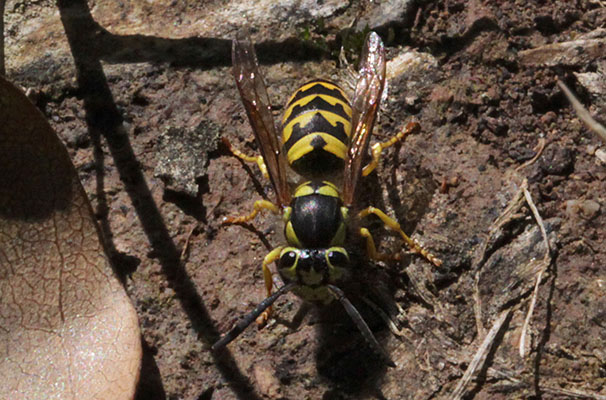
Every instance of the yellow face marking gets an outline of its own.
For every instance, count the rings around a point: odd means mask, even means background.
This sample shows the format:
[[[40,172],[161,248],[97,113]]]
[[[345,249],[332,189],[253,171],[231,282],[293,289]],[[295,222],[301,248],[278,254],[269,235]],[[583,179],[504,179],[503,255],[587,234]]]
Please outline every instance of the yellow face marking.
[[[302,107],[312,101],[316,98],[319,97],[329,104],[334,107],[338,104],[340,104],[349,118],[353,117],[352,116],[352,110],[349,104],[338,98],[332,96],[321,94],[312,94],[298,100],[294,103],[289,105],[283,117],[282,122],[283,123],[288,120],[294,110],[294,108],[298,106]]]
[[[344,132],[347,137],[351,137],[351,121],[342,117],[337,114],[328,111],[316,110],[317,111],[308,112],[301,114],[288,123],[283,129],[282,134],[282,142],[286,143],[289,139],[292,133],[292,129],[295,124],[299,123],[301,128],[303,128],[312,121],[314,116],[318,113],[322,115],[333,127],[337,127],[337,123],[342,123],[344,127]]]
[[[323,286],[315,288],[310,287],[306,286],[301,286],[294,289],[293,292],[298,296],[308,301],[319,302],[325,304],[329,304],[334,300],[334,296],[332,294],[327,288]]]
[[[345,270],[342,268],[335,267],[337,268],[331,268],[329,272],[329,282],[334,283],[342,279],[342,278],[345,274]]]
[[[299,272],[301,279],[301,283],[305,285],[311,285],[309,286],[318,285],[323,281],[324,277],[324,273],[318,272],[313,268],[312,268],[308,271],[301,271]]]
[[[291,164],[305,155],[315,150],[310,144],[317,134],[325,140],[326,144],[322,149],[344,160],[347,150],[347,145],[337,139],[333,136],[325,133],[314,133],[305,136],[294,144],[287,153],[288,163]]]

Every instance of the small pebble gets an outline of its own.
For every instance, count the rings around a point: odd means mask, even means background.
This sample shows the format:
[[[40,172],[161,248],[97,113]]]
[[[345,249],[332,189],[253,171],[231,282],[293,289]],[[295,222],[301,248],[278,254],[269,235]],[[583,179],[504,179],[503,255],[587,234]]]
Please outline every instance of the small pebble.
[[[557,116],[554,111],[549,111],[540,117],[541,121],[545,124],[548,125],[556,121]]]
[[[587,219],[595,217],[598,213],[600,209],[600,205],[596,201],[590,200],[567,200],[566,203],[566,214],[569,216],[573,216],[577,215]]]
[[[255,364],[253,368],[253,373],[258,386],[261,393],[266,396],[270,398],[275,398],[279,397],[280,391],[280,383],[270,363],[265,361],[262,361]]]
[[[606,164],[606,149],[604,148],[600,148],[595,151],[595,155],[602,163]]]

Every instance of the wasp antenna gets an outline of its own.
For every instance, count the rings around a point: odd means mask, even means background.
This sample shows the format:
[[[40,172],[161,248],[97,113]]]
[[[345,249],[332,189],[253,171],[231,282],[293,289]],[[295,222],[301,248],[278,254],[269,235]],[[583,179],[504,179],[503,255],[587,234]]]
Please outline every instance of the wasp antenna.
[[[387,352],[383,349],[374,336],[366,323],[358,311],[353,305],[345,296],[344,292],[339,288],[330,284],[326,285],[335,297],[343,306],[356,325],[364,338],[383,359],[388,366],[395,368],[396,364],[391,359]]]
[[[236,338],[255,320],[282,295],[293,289],[297,284],[293,282],[283,286],[277,291],[257,305],[254,310],[253,310],[236,323],[233,328],[220,339],[212,345],[211,350],[216,351],[224,347]]]

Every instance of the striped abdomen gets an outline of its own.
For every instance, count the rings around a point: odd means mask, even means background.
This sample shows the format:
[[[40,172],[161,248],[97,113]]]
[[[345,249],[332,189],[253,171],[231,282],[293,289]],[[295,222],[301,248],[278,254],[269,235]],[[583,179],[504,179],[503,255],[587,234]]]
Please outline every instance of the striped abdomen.
[[[295,92],[287,104],[282,123],[282,136],[283,146],[290,166],[299,174],[308,177],[317,177],[331,174],[342,169],[351,134],[351,122],[352,112],[349,101],[346,95],[338,86],[331,82],[323,80],[314,80],[303,85]]]

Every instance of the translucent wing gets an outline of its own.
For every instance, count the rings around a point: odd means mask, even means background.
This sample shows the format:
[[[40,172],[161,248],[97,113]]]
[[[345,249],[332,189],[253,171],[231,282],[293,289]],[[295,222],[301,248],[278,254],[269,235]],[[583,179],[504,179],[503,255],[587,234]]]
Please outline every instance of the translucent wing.
[[[233,74],[238,88],[259,148],[266,164],[270,179],[276,192],[277,201],[281,207],[290,204],[290,195],[286,178],[286,162],[281,153],[279,141],[270,108],[270,103],[262,76],[258,69],[258,64],[253,45],[249,40],[233,40],[232,52]]]
[[[359,76],[352,103],[353,114],[352,123],[354,130],[350,147],[345,162],[343,196],[345,206],[352,207],[356,186],[361,174],[363,160],[368,148],[374,122],[376,117],[385,83],[386,63],[383,43],[380,37],[374,32],[370,32],[367,37],[360,60]]]

